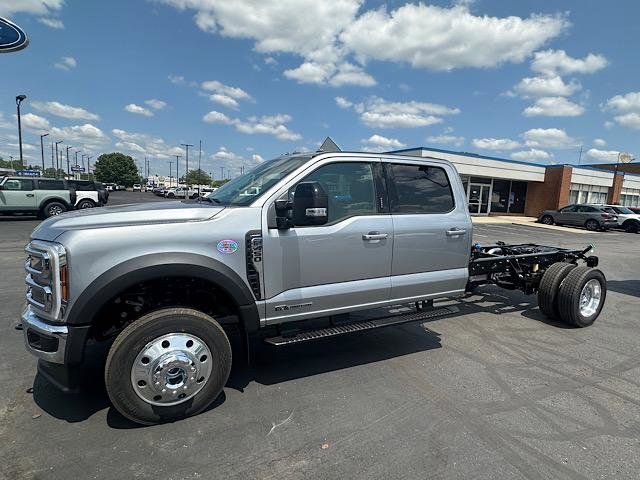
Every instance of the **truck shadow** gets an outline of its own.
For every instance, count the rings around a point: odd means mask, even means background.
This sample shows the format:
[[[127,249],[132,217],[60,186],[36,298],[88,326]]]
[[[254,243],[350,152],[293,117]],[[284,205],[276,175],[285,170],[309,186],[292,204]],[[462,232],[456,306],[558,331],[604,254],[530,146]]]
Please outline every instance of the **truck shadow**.
[[[242,392],[252,382],[269,385],[359,366],[441,347],[439,334],[427,328],[422,324],[407,324],[394,327],[286,347],[277,348],[264,345],[259,346],[250,367],[243,361],[233,368],[226,387]],[[117,429],[142,428],[121,415],[110,404],[103,381],[103,363],[95,361],[82,371],[82,389],[74,393],[61,392],[40,374],[36,375],[33,386],[34,400],[44,411],[56,418],[72,423],[83,421],[108,407],[106,420],[109,427]],[[206,411],[212,410],[223,404],[226,399],[224,391]]]

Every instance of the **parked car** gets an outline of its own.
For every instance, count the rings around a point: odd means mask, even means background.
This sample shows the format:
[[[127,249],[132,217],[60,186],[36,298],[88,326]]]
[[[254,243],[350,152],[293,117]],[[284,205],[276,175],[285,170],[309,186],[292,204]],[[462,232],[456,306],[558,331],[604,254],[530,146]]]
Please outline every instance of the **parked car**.
[[[59,215],[74,208],[77,198],[75,190],[67,185],[65,180],[49,178],[35,178],[7,176],[0,178],[0,213],[19,213],[36,214],[43,218]]]
[[[545,210],[540,215],[538,221],[544,224],[549,225],[555,224],[562,225],[583,226],[588,230],[606,230],[614,227],[618,225],[617,216],[611,208],[602,206],[587,204],[573,204],[557,210]]]
[[[180,187],[176,188],[168,189],[165,195],[166,198],[188,198],[193,199],[198,197],[198,191],[192,188]]]
[[[99,206],[104,206],[108,200],[108,192],[102,184],[98,182],[87,180],[66,180],[67,186],[72,187],[77,192],[77,198],[75,208],[80,209],[92,208]]]
[[[211,202],[163,202],[98,209],[80,215],[72,213],[62,221],[43,222],[31,235],[26,266],[27,305],[22,315],[24,344],[39,359],[38,371],[53,384],[77,389],[81,364],[101,356],[107,395],[117,410],[132,421],[147,424],[172,421],[202,412],[222,393],[234,361],[252,358],[258,342],[265,342],[273,349],[295,344],[456,314],[460,310],[453,305],[433,306],[434,298],[461,296],[476,284],[485,283],[537,294],[543,314],[579,328],[594,323],[605,303],[607,283],[595,256],[586,256],[593,247],[574,249],[535,245],[473,245],[473,228],[461,179],[453,165],[446,160],[389,154],[325,153],[288,155],[265,162],[209,195]],[[333,315],[369,310],[366,321],[349,317],[335,325]],[[406,304],[403,314],[380,313],[380,307]],[[51,295],[50,303],[41,301],[45,291]],[[572,331],[562,331],[562,337],[572,336]]]
[[[633,213],[640,214],[640,207],[633,207],[629,206],[625,208],[627,208],[633,212]]]
[[[640,233],[640,214],[634,212],[629,208],[619,205],[598,205],[610,209],[617,215],[617,225],[621,228],[630,233]]]
[[[105,183],[104,185],[107,191],[114,191],[116,190],[115,185],[114,183]]]
[[[142,191],[142,188],[140,184],[133,184],[132,189],[132,191]]]

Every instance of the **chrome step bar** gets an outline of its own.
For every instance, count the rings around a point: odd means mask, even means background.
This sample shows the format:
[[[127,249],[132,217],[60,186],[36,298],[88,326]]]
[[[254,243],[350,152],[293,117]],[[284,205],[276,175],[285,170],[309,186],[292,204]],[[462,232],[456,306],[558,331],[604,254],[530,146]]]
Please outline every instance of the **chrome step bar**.
[[[282,346],[306,342],[331,337],[365,331],[390,326],[420,321],[442,316],[458,313],[459,309],[454,306],[446,306],[422,311],[376,319],[313,330],[300,332],[289,336],[287,334],[274,337],[265,338],[263,342],[276,346]]]

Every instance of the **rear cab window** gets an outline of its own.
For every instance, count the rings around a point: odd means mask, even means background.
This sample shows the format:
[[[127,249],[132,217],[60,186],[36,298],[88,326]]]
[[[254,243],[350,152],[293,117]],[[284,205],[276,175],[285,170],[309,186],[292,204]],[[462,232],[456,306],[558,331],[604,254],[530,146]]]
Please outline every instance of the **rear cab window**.
[[[445,169],[439,166],[411,164],[387,163],[385,167],[387,174],[387,181],[390,200],[391,214],[441,214],[451,212],[455,207],[453,192]]]
[[[65,184],[63,180],[47,179],[42,179],[37,180],[38,190],[66,190]]]

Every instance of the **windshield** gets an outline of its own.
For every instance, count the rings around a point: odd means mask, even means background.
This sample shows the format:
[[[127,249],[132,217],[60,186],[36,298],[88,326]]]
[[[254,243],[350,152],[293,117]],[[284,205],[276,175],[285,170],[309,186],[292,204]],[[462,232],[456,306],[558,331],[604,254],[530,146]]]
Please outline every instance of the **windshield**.
[[[615,206],[617,207],[612,207],[614,211],[620,214],[633,214],[633,211],[625,207]]]
[[[302,165],[312,157],[309,155],[297,155],[280,157],[263,163],[247,173],[228,182],[215,191],[206,196],[208,199],[217,204],[225,205],[244,206],[248,205],[260,196],[284,177]]]

